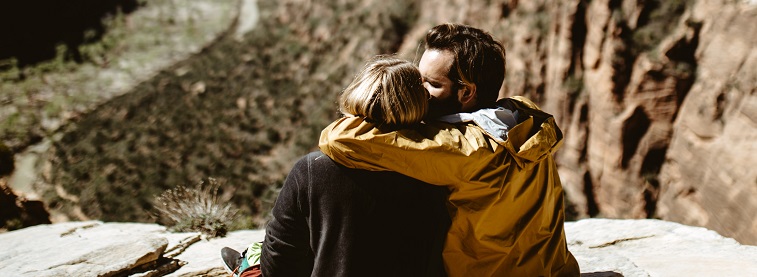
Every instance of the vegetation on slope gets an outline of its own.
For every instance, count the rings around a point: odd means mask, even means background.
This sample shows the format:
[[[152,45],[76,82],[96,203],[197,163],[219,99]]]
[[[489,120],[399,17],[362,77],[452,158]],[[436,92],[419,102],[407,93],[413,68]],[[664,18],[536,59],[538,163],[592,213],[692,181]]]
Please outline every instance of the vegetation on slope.
[[[0,44],[0,138],[15,154],[53,134],[60,126],[89,112],[97,105],[125,92],[138,83],[149,78],[157,71],[187,57],[189,52],[196,51],[232,23],[232,16],[237,0],[152,0],[92,0],[62,1],[47,0],[43,1],[9,1],[0,5],[0,26],[13,26],[0,30],[3,40]]]
[[[291,164],[300,156],[314,149],[321,129],[336,117],[335,96],[350,80],[363,61],[376,54],[394,52],[407,26],[412,24],[414,8],[401,1],[391,4],[371,0],[360,4],[334,3],[265,2],[259,2],[261,13],[259,25],[241,42],[229,37],[223,38],[201,53],[166,70],[124,95],[99,106],[96,110],[65,128],[61,139],[53,143],[52,171],[47,182],[60,185],[69,194],[78,195],[78,201],[64,198],[52,189],[47,194],[49,206],[68,212],[78,204],[86,216],[108,221],[151,221],[148,211],[152,208],[152,199],[163,191],[179,185],[193,184],[202,178],[215,177],[225,184],[220,195],[231,195],[244,215],[258,215],[270,205]],[[255,220],[244,219],[241,226],[263,222],[260,217]]]

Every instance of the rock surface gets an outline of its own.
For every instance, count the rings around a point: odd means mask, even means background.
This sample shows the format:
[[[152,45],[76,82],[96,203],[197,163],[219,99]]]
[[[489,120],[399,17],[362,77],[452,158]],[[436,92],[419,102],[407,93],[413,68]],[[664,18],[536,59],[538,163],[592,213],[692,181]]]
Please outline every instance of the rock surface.
[[[543,105],[560,119],[567,139],[564,149],[558,155],[561,176],[569,196],[585,215],[618,218],[659,218],[710,228],[749,244],[757,244],[757,219],[753,215],[757,208],[756,172],[752,168],[757,162],[755,154],[757,126],[755,89],[757,85],[757,38],[743,34],[756,33],[757,7],[722,1],[697,1],[683,13],[673,29],[653,50],[632,57],[631,50],[642,27],[636,23],[651,8],[639,1],[592,1],[581,11],[581,4],[567,8],[577,10],[559,18],[557,24],[586,28],[585,36],[576,41],[580,33],[559,32],[549,36],[570,45],[570,51],[549,48],[547,73],[557,69],[556,76],[583,77],[583,90],[576,95],[573,106],[566,106],[566,78],[554,79],[558,84],[547,83]],[[570,53],[582,58],[576,66],[559,66],[576,59]],[[571,68],[580,68],[580,73],[570,73]]]
[[[84,221],[35,226],[11,232],[0,234],[0,245],[4,245],[0,253],[0,276],[124,276],[128,275],[141,276],[226,276],[219,255],[221,247],[227,246],[242,250],[252,241],[263,241],[264,230],[234,231],[224,238],[205,240],[197,233],[170,233],[165,227],[154,224],[128,223],[105,223],[98,221]]]
[[[167,276],[228,276],[219,257],[221,248],[226,247],[230,247],[242,252],[250,243],[263,241],[265,234],[264,230],[244,230],[229,233],[226,237],[209,240],[200,241],[197,243],[193,244],[182,253],[174,258],[182,261],[186,261],[186,265],[183,266],[178,270]]]
[[[665,162],[660,173],[661,188],[658,205],[658,215],[664,219],[706,227],[749,244],[757,244],[757,170],[757,95],[757,36],[744,34],[757,34],[757,6],[741,9],[731,6],[721,7],[701,0],[695,7],[691,17],[703,22],[700,41],[697,51],[697,78],[681,107],[676,120]]]
[[[109,276],[126,273],[130,270],[156,262],[168,245],[168,240],[156,234],[166,229],[157,225],[118,223],[104,224],[100,222],[70,222],[50,225],[40,225],[0,235],[0,240],[4,250],[0,254],[0,275],[5,276]]]
[[[671,222],[650,219],[644,220],[585,219],[565,224],[566,234],[569,241],[569,248],[579,262],[583,276],[649,276],[757,276],[757,246],[749,246],[741,245],[733,239],[723,237],[713,231],[698,227],[693,227]]]
[[[205,240],[196,233],[169,233],[164,226],[152,224],[120,223],[105,223],[97,221],[87,221],[40,225],[7,233],[0,234],[0,276],[227,276],[220,259],[220,248],[227,246],[241,251],[251,242],[264,240],[264,230],[248,230],[231,232],[224,238]],[[565,224],[570,249],[579,262],[583,276],[757,276],[757,246],[744,246],[732,239],[723,237],[707,229],[658,220],[632,220],[585,219]]]

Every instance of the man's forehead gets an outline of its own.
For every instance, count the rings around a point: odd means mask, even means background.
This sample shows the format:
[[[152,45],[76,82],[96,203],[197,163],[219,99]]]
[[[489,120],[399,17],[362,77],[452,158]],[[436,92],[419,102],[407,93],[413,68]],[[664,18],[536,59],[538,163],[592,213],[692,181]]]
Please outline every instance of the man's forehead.
[[[453,57],[453,53],[447,50],[427,49],[423,54],[419,63],[419,69],[423,77],[426,78],[433,79],[446,78],[449,71],[452,65]]]

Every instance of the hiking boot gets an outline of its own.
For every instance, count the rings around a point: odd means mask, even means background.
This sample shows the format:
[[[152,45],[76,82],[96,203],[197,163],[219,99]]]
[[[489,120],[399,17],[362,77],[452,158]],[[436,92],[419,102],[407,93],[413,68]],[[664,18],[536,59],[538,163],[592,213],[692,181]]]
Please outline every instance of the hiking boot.
[[[243,256],[237,251],[228,247],[223,247],[221,250],[221,256],[225,269],[234,276],[237,276],[239,273],[239,268],[242,264]]]

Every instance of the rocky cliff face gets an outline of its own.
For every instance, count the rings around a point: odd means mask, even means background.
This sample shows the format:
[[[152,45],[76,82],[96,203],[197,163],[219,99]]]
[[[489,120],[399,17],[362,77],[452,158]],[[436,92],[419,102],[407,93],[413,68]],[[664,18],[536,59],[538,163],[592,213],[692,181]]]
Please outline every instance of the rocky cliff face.
[[[757,208],[757,172],[754,168],[757,163],[757,70],[757,37],[748,34],[757,34],[757,6],[742,8],[718,5],[704,2],[695,6],[690,17],[702,22],[700,43],[695,55],[698,66],[696,78],[673,123],[674,131],[671,136],[668,151],[660,173],[659,216],[663,218],[710,228],[749,244],[757,244],[757,219],[754,215]]]
[[[645,1],[637,0],[549,1],[491,1],[488,5],[454,1],[421,3],[419,23],[409,33],[409,38],[421,38],[426,29],[441,21],[463,22],[489,30],[506,44],[508,71],[502,96],[525,95],[540,103],[542,108],[555,115],[565,134],[566,142],[557,157],[562,180],[577,217],[596,216],[615,218],[660,218],[709,227],[746,243],[757,244],[757,218],[751,216],[757,209],[757,173],[754,169],[757,132],[757,38],[750,34],[757,33],[757,6],[746,1]],[[409,58],[415,57],[416,39],[406,39],[401,51]]]
[[[755,163],[754,149],[757,132],[755,88],[757,84],[757,38],[743,35],[756,32],[757,7],[712,1],[698,1],[687,7],[673,28],[655,45],[635,55],[639,37],[655,8],[638,1],[593,1],[584,5],[579,3],[573,16],[556,17],[569,26],[587,22],[584,42],[581,49],[574,50],[577,33],[555,34],[553,40],[570,45],[570,51],[549,50],[547,72],[553,72],[555,78],[546,77],[544,108],[553,111],[560,119],[568,139],[565,149],[559,154],[560,172],[571,198],[579,204],[578,209],[592,216],[636,218],[655,217],[708,227],[746,243],[757,244],[757,219],[751,215],[757,208],[756,194],[757,172],[751,169]],[[566,88],[570,80],[582,77],[584,85],[572,105]],[[579,67],[583,73],[571,74],[570,66],[560,68],[560,60],[565,64],[576,58],[559,53],[582,53]]]

